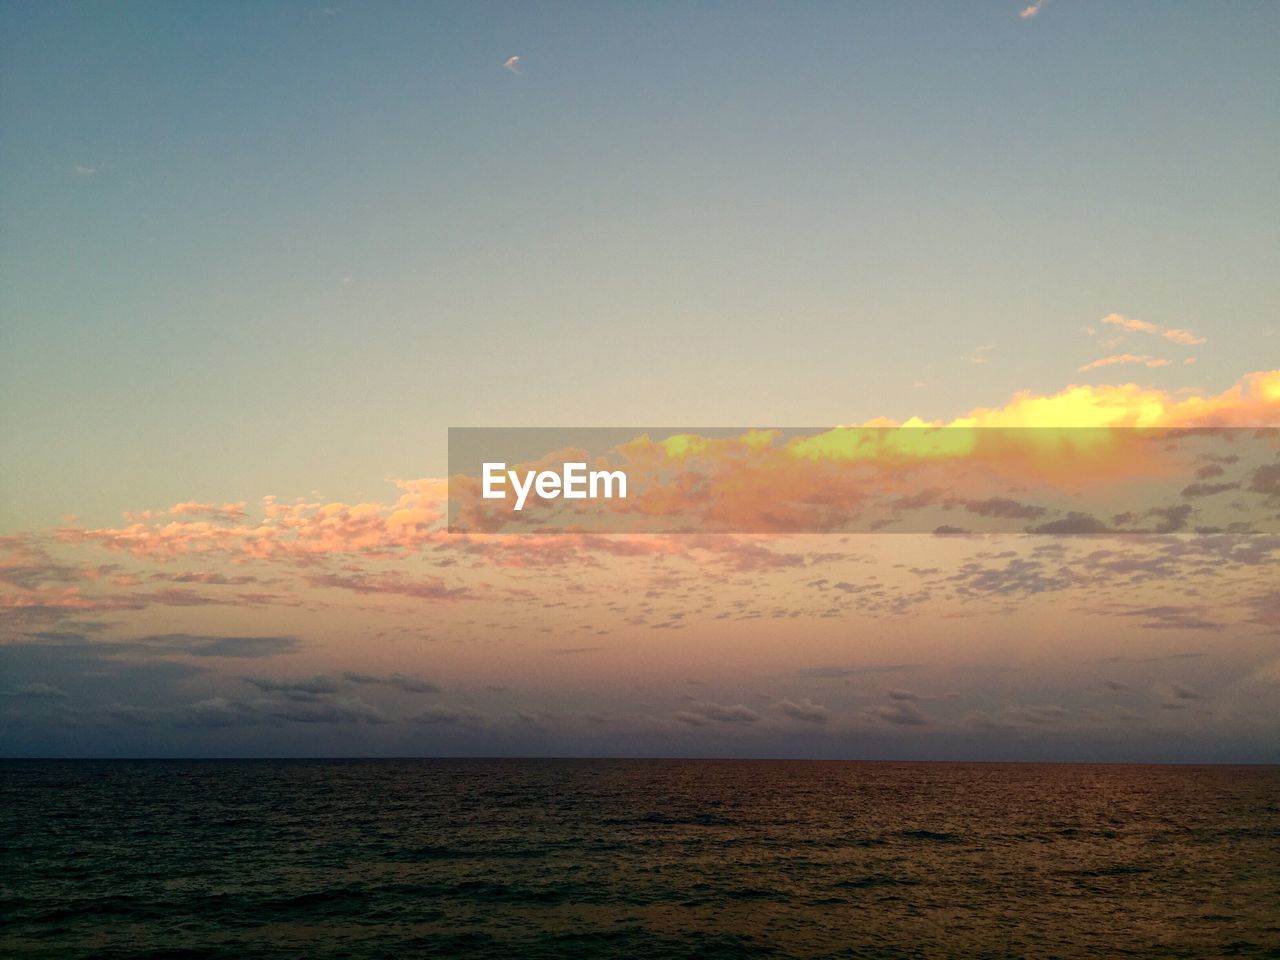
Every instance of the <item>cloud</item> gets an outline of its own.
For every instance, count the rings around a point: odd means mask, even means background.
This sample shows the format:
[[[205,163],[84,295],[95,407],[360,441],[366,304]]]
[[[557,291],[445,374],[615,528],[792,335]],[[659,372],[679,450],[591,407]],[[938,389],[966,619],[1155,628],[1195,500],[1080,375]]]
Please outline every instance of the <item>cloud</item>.
[[[10,643],[10,647],[24,646],[47,649],[54,648],[86,655],[100,657],[185,655],[206,658],[262,658],[297,652],[299,644],[297,638],[284,636],[226,636],[179,633],[152,635],[121,639],[94,639],[77,632],[43,631],[27,635],[27,641]]]
[[[98,543],[109,550],[157,560],[167,560],[189,555],[228,556],[244,560],[286,560],[308,565],[320,557],[343,554],[377,557],[405,555],[442,536],[439,527],[444,518],[446,480],[422,479],[395,482],[403,493],[394,503],[327,503],[300,500],[292,504],[280,503],[274,495],[262,498],[260,518],[251,518],[234,510],[239,504],[222,505],[212,514],[191,519],[189,512],[174,516],[169,511],[126,515],[127,527],[87,529],[67,527],[57,532],[58,539],[67,543]]]
[[[708,719],[692,712],[686,711],[678,711],[673,716],[674,719],[689,726],[707,726],[710,722]]]
[[[1280,501],[1280,464],[1269,464],[1257,468],[1250,477],[1249,491],[1262,494],[1270,500]]]
[[[1129,685],[1123,682],[1108,678],[1104,678],[1101,682],[1108,690],[1119,693],[1135,693],[1134,689]]]
[[[184,634],[170,634],[165,635],[145,637],[137,642],[144,644],[172,645],[193,656],[229,658],[262,658],[295,652],[298,642],[296,638],[280,636],[207,636]]]
[[[1127,611],[1117,614],[1123,617],[1132,617],[1142,619],[1141,627],[1145,629],[1174,629],[1181,630],[1214,631],[1223,629],[1226,624],[1208,618],[1203,607],[1186,605],[1157,605]]]
[[[440,693],[440,688],[434,684],[422,679],[399,673],[394,673],[388,676],[383,676],[351,671],[347,671],[342,674],[344,680],[354,684],[383,685],[406,692],[415,693]]]
[[[959,597],[982,597],[1029,596],[1060,591],[1069,588],[1074,582],[1068,570],[1059,564],[1048,565],[1045,560],[1036,557],[1008,556],[1002,566],[998,563],[987,564],[978,560],[970,560],[961,564],[957,571],[946,579],[954,585]],[[1060,532],[1071,533],[1091,532],[1086,529],[1069,529]],[[1059,531],[1051,529],[1045,532],[1054,533]]]
[[[918,726],[930,723],[929,717],[920,710],[914,703],[906,701],[897,701],[889,705],[872,707],[866,711],[867,715],[873,718],[890,724],[906,726]]]
[[[1020,392],[1000,408],[977,408],[945,425],[987,427],[1185,427],[1273,425],[1280,421],[1280,369],[1251,373],[1223,393],[1207,396],[1196,393],[1173,393],[1132,384],[1071,386],[1053,395]],[[941,426],[943,421],[912,420],[902,425]]]
[[[306,700],[315,699],[323,695],[337,693],[344,687],[335,679],[326,675],[318,675],[308,679],[286,680],[247,677],[243,680],[263,692],[280,692],[293,699]]]
[[[1167,534],[1184,530],[1192,511],[1191,504],[1180,504],[1166,507],[1154,507],[1141,514],[1141,518],[1148,518],[1157,520],[1157,524],[1151,532],[1158,534]]]
[[[1156,358],[1149,355],[1121,354],[1100,358],[1080,367],[1077,372],[1086,372],[1103,367],[1120,364],[1141,364],[1149,368],[1157,368],[1169,365],[1170,360],[1163,358]]]
[[[52,557],[46,549],[28,535],[0,537],[0,582],[27,591],[35,591],[47,585],[67,586],[98,581],[118,571],[119,567],[113,564],[80,564],[59,562]]]
[[[1045,508],[1039,506],[1024,504],[1009,498],[999,497],[995,497],[982,500],[972,500],[960,501],[966,510],[981,516],[1014,519],[1034,519],[1042,515],[1046,512]]]
[[[172,573],[161,571],[151,572],[147,577],[148,581],[225,586],[239,586],[255,584],[268,584],[280,582],[278,577],[265,580],[251,574],[241,574],[232,576],[210,571],[188,571]]]
[[[825,706],[818,704],[807,698],[803,698],[797,702],[786,699],[777,702],[774,706],[780,712],[793,719],[808,723],[819,724],[826,724],[830,718],[830,712]]]
[[[218,520],[239,520],[246,516],[246,502],[216,504],[191,501],[183,501],[175,504],[167,509],[155,511],[127,512],[125,518],[132,521],[145,521],[168,517],[206,517]]]
[[[1116,313],[1112,313],[1101,319],[1102,323],[1118,326],[1127,331],[1154,335],[1158,335],[1169,341],[1180,345],[1189,346],[1200,345],[1206,342],[1206,338],[1199,336],[1188,330],[1179,328],[1162,328],[1156,324],[1129,317]]]
[[[1198,498],[1212,496],[1224,492],[1240,489],[1242,485],[1238,482],[1228,482],[1210,483],[1198,482],[1185,486],[1180,494],[1185,498]]]
[[[136,696],[140,693],[162,699],[170,693],[175,683],[210,674],[208,668],[155,656],[152,651],[130,644],[93,641],[74,634],[56,636],[33,636],[0,643],[0,675],[9,680],[7,697],[60,702],[77,706]],[[62,698],[54,691],[66,691],[68,695]]]
[[[396,573],[375,575],[350,574],[346,575],[332,574],[309,576],[306,580],[312,587],[349,590],[360,594],[388,594],[405,596],[420,600],[435,601],[448,601],[466,598],[471,593],[468,587],[449,587],[441,578],[435,577],[413,579]]]
[[[337,676],[322,674],[308,678],[292,679],[281,679],[257,677],[243,677],[244,681],[264,692],[284,694],[288,699],[303,701],[316,700],[329,695],[338,693],[354,685],[373,686],[384,686],[410,693],[438,693],[440,688],[422,679],[403,674],[379,675],[353,671],[345,671]]]
[[[327,643],[340,644],[340,631],[356,618],[349,611],[366,596],[456,596],[465,582],[483,602],[432,608],[433,632],[442,642],[484,644],[492,626],[497,630],[531,628],[545,631],[544,638],[513,654],[552,661],[547,646],[563,654],[589,651],[587,644],[603,642],[595,630],[615,627],[628,615],[641,613],[653,624],[667,615],[664,606],[688,610],[692,625],[711,608],[733,617],[785,615],[815,618],[811,624],[799,623],[793,659],[779,670],[794,670],[806,663],[827,663],[831,650],[845,650],[833,660],[920,658],[916,647],[872,646],[819,644],[813,639],[844,628],[843,617],[887,615],[908,592],[884,567],[867,568],[875,549],[860,561],[834,537],[813,549],[809,541],[738,537],[596,537],[575,534],[543,538],[450,536],[423,518],[439,514],[439,504],[424,494],[399,502],[394,491],[379,504],[307,504],[300,507],[230,510],[223,504],[197,504],[203,513],[176,503],[151,520],[139,521],[143,540],[155,534],[166,547],[158,553],[105,558],[106,564],[50,563],[28,556],[0,569],[12,596],[69,611],[110,608],[108,635],[126,639],[85,641],[100,656],[154,661],[166,657],[207,668],[197,679],[201,698],[217,692],[241,696],[197,711],[207,722],[324,722],[321,717],[355,716],[360,710],[349,705],[345,714],[325,705],[357,692],[386,707],[410,699],[394,692],[428,693],[437,689],[425,680],[386,672],[340,672],[327,661],[277,669],[275,664],[234,662],[239,657],[265,658],[299,651],[296,638],[217,636],[200,630],[232,623],[225,608],[199,609],[212,598],[234,594],[255,576],[264,584],[276,578],[307,601],[295,616],[314,619]],[[1014,598],[1035,593],[1078,588],[1081,607],[1097,598],[1084,592],[1095,587],[1120,591],[1144,581],[1167,595],[1128,594],[1135,611],[1099,602],[1101,616],[1127,617],[1128,637],[1148,629],[1217,630],[1220,621],[1240,625],[1249,614],[1247,595],[1225,579],[1219,592],[1205,579],[1257,563],[1260,576],[1274,575],[1274,539],[1190,537],[1150,543],[1140,550],[1094,541],[1085,544],[1090,557],[1001,557],[992,552],[922,578],[932,587],[935,609],[962,616],[1000,603],[1012,611]],[[1214,396],[1113,387],[1071,389],[1062,399],[1027,396],[977,417],[983,422],[1008,416],[1037,420],[1152,417],[1158,422],[1195,423],[1246,416],[1275,422],[1280,405],[1280,378],[1270,374],[1251,377],[1234,390]],[[820,724],[825,705],[793,696],[791,700],[752,702],[753,709],[731,702],[704,707],[675,702],[654,719],[668,735],[681,724],[702,725],[725,736],[750,728],[757,716],[758,726],[794,732],[804,723]],[[930,509],[955,502],[951,518],[964,522],[976,516],[1029,517],[1036,493],[1009,485],[996,496],[972,496],[947,490]],[[190,628],[191,633],[159,633],[130,639],[125,631],[142,594],[132,585],[125,591],[112,586],[126,576],[150,589],[170,585],[192,588],[164,596],[163,620],[151,621],[152,629]],[[871,714],[880,723],[905,727],[929,720],[907,690],[889,694]],[[3,686],[45,682],[100,703],[109,697],[96,691],[83,695],[88,683],[36,667],[10,679]],[[1202,482],[1242,478],[1265,496],[1280,488],[1280,470],[1251,470],[1243,459],[1228,475],[1220,473]],[[914,668],[901,665],[815,667],[810,675],[828,679],[827,687],[855,675]],[[274,686],[216,687],[216,659],[225,657],[234,676],[272,674]],[[565,605],[545,618],[519,621],[513,606],[507,623],[497,604],[551,605],[554,601]],[[1063,520],[1089,532],[1107,531],[1110,511],[1064,518],[1055,513],[1029,521]],[[556,578],[537,568],[571,563],[592,567],[602,579]],[[948,556],[980,550],[985,540],[932,544],[944,566]],[[474,713],[424,713],[417,723],[476,723]],[[385,565],[408,567],[411,561],[431,569],[448,561],[446,579],[414,572],[387,572]],[[1204,597],[1207,607],[1180,615],[1152,611],[1170,598],[1178,607]],[[1184,514],[1166,511],[1147,520],[1148,527],[1191,525]],[[410,618],[409,604],[400,602],[396,611],[405,615],[406,637],[422,627],[421,615]],[[110,689],[110,699],[146,704],[120,683]],[[883,682],[933,688],[911,675],[890,675]],[[801,583],[825,575],[827,587],[806,592],[800,601]],[[307,674],[326,669],[332,686],[317,687]],[[191,700],[190,692],[177,687],[156,694],[163,697]],[[161,562],[175,555],[183,558],[154,573],[147,560]],[[424,511],[405,523],[391,519],[402,511]],[[797,685],[806,693],[827,697],[818,685]],[[426,652],[406,645],[394,648],[424,659]],[[843,720],[865,704],[833,711]],[[46,589],[38,598],[26,598],[28,587]],[[1182,600],[1175,596],[1175,581],[1186,585]],[[900,575],[914,590],[914,570]],[[369,663],[371,671],[390,671],[390,666]],[[1195,461],[1192,471],[1219,464]],[[84,551],[96,550],[100,540],[88,540]],[[1034,692],[1011,699],[1041,700]],[[426,669],[421,659],[405,670]],[[592,632],[577,632],[578,624],[590,625]],[[1184,484],[1170,486],[1170,500]],[[602,658],[601,669],[618,670]],[[306,593],[313,583],[326,590]],[[434,702],[425,696],[412,707]],[[959,605],[974,599],[967,612]],[[819,622],[824,611],[834,619]],[[1060,608],[1073,617],[1069,603]],[[73,543],[58,548],[69,553]]]
[[[178,726],[223,727],[284,723],[325,724],[359,724],[382,725],[392,723],[391,719],[377,707],[355,698],[342,698],[318,701],[306,701],[265,699],[248,701],[216,696],[173,711],[153,711],[152,716],[157,719],[172,719]]]
[[[1154,324],[1117,313],[1110,313],[1101,319],[1101,323],[1119,326],[1127,331],[1134,332],[1155,333],[1159,328]]]
[[[898,497],[890,505],[895,512],[924,509],[940,506],[947,509],[960,508],[981,517],[1008,519],[1034,519],[1046,513],[1046,507],[1023,503],[1007,497],[997,496],[982,498],[968,498],[946,495],[941,488],[930,488],[911,494]],[[964,532],[952,527],[940,532]]]
[[[1105,534],[1115,532],[1106,523],[1089,514],[1077,511],[1072,511],[1065,517],[1028,528],[1027,533],[1062,535],[1066,534],[1083,535],[1092,535]]]
[[[684,710],[675,713],[675,719],[690,725],[703,725],[708,722],[735,723],[753,723],[759,721],[760,715],[743,704],[725,705],[711,702],[693,701]]]

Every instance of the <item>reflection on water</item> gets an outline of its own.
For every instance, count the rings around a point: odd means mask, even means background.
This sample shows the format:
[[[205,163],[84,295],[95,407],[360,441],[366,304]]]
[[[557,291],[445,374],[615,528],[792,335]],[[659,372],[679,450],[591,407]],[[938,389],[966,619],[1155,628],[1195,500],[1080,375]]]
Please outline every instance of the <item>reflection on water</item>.
[[[480,761],[5,762],[0,772],[0,954],[18,957],[549,957],[1280,956],[1280,768],[784,762]]]

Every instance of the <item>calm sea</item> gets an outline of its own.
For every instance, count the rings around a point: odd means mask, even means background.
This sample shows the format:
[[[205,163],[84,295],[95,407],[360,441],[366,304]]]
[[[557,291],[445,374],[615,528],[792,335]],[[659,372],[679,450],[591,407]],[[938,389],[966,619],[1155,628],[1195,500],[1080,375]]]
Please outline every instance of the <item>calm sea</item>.
[[[8,957],[347,957],[619,958],[856,957],[1280,957],[1280,768],[797,762],[408,760],[404,761],[0,762],[0,955]]]

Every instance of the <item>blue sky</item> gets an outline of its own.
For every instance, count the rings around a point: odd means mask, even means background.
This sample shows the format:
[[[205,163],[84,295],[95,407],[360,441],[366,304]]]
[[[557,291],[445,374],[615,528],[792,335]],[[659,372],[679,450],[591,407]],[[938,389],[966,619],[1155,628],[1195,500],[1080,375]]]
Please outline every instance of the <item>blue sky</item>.
[[[1271,62],[1280,16],[1271,4],[1097,3],[1055,0],[1028,20],[1010,2],[879,4],[334,4],[8,4],[3,7],[3,185],[4,441],[26,468],[4,483],[9,506],[24,521],[48,523],[67,512],[100,515],[191,492],[191,481],[248,496],[265,487],[348,496],[385,477],[441,470],[448,424],[825,423],[882,415],[944,415],[1021,390],[1063,387],[1090,350],[1080,328],[1113,311],[1213,333],[1213,350],[1191,371],[1142,372],[1160,386],[1223,387],[1248,368],[1275,325],[1277,74]]]

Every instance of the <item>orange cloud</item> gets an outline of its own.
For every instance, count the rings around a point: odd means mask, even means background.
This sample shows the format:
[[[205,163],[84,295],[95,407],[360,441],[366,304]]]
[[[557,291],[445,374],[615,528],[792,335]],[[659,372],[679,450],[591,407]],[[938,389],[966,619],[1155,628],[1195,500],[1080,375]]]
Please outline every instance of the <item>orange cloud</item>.
[[[1168,365],[1170,361],[1164,358],[1155,358],[1148,355],[1121,354],[1104,357],[1080,367],[1078,372],[1084,372],[1103,367],[1120,364],[1142,364],[1150,368],[1158,368]]]
[[[1162,336],[1171,341],[1183,345],[1199,345],[1206,342],[1206,338],[1197,336],[1190,331],[1182,329],[1168,329],[1163,331]]]
[[[1017,394],[1000,408],[977,408],[964,417],[949,422],[953,426],[1016,427],[1142,427],[1165,428],[1280,426],[1280,369],[1249,374],[1231,388],[1217,395],[1175,393],[1131,384],[1097,386],[1073,385],[1053,395],[1037,395],[1028,391]],[[904,425],[942,425],[940,421],[927,422],[912,418]]]
[[[246,502],[216,504],[188,501],[175,504],[166,510],[153,511],[149,510],[138,513],[125,513],[126,519],[145,521],[165,516],[204,516],[220,519],[233,519],[245,516]]]
[[[1172,328],[1163,329],[1156,324],[1129,317],[1118,313],[1112,313],[1102,318],[1101,323],[1118,326],[1127,331],[1153,334],[1161,336],[1170,341],[1182,345],[1192,346],[1206,343],[1206,338],[1199,336],[1186,329]]]
[[[1153,333],[1157,331],[1157,325],[1117,313],[1111,313],[1102,318],[1101,323],[1115,325],[1132,332],[1142,332]]]
[[[426,479],[396,482],[404,493],[391,505],[367,502],[356,504],[307,502],[281,503],[274,496],[263,497],[261,521],[250,521],[240,504],[236,509],[179,509],[198,505],[180,504],[165,511],[125,514],[130,525],[120,528],[81,529],[68,526],[56,534],[64,543],[95,542],[112,550],[165,561],[188,555],[223,555],[246,559],[284,559],[304,563],[327,555],[346,553],[369,556],[402,554],[426,544],[444,517],[445,481]],[[176,521],[169,516],[210,513],[210,519]]]

